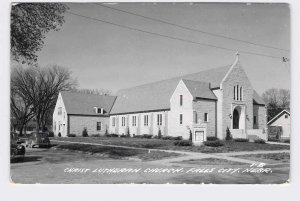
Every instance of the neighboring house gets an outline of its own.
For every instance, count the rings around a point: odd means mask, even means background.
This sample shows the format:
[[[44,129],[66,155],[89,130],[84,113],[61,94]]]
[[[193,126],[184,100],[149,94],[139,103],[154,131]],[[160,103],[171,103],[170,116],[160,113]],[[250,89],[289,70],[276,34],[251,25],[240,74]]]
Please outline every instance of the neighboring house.
[[[128,132],[132,135],[150,134],[157,135],[160,129],[162,135],[179,136],[188,139],[191,131],[195,139],[199,137],[203,140],[208,136],[215,136],[221,139],[225,138],[227,126],[230,130],[233,138],[247,138],[251,135],[259,138],[266,139],[267,135],[265,131],[267,127],[266,122],[266,112],[265,103],[253,88],[248,78],[237,57],[233,65],[208,70],[175,78],[152,83],[121,90],[117,94],[117,98],[110,113],[110,121],[109,132],[119,134],[127,134]],[[198,136],[197,132],[202,134]]]
[[[115,101],[116,97],[107,95],[99,95],[89,94],[74,92],[63,91],[59,93],[59,94],[53,115],[53,133],[57,136],[60,132],[61,136],[66,136],[69,134],[74,134],[78,136],[82,136],[82,131],[86,128],[89,135],[96,134],[105,134],[105,132],[108,132],[109,127],[109,114],[113,105]]]
[[[269,126],[274,126],[281,127],[281,134],[280,138],[286,139],[284,138],[290,138],[290,134],[291,130],[290,123],[291,122],[290,117],[290,112],[287,110],[283,110],[273,118],[266,124]]]

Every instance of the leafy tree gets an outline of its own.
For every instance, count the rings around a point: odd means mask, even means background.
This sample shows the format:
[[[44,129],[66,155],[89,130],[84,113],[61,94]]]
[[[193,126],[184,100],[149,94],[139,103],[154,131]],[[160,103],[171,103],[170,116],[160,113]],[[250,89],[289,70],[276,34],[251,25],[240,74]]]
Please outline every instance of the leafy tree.
[[[11,55],[12,59],[18,62],[30,64],[34,64],[36,62],[37,58],[36,52],[41,50],[43,46],[44,42],[45,34],[51,30],[57,31],[61,26],[64,22],[64,18],[63,13],[69,8],[65,5],[60,3],[19,3],[12,6],[11,15]]]
[[[265,91],[262,96],[265,102],[266,102],[268,114],[268,120],[270,120],[274,117],[284,109],[290,109],[290,91],[285,89],[277,89],[273,88]]]

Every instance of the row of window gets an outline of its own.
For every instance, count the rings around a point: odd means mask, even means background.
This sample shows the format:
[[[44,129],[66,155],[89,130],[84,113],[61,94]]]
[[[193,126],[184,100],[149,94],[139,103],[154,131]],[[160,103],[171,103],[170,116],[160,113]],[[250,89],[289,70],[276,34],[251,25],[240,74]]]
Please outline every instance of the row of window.
[[[162,114],[157,114],[157,125],[162,125]],[[144,115],[144,126],[148,126],[149,124],[149,115]],[[132,126],[137,126],[137,116],[132,116]],[[198,124],[198,116],[196,111],[195,110],[193,114],[194,116],[194,123]],[[121,125],[122,127],[126,126],[126,117],[121,117]],[[183,114],[180,114],[179,117],[179,124],[182,125],[183,123]],[[112,127],[115,127],[116,125],[116,117],[113,117],[112,120]],[[208,113],[204,113],[204,122],[208,122]]]
[[[162,125],[162,114],[157,114],[157,125]],[[144,115],[144,126],[148,126],[149,124],[149,115]],[[132,116],[132,126],[137,126],[137,116]],[[121,125],[122,127],[126,126],[126,117],[121,117]],[[116,117],[113,117],[112,120],[112,126],[115,127],[116,125]]]

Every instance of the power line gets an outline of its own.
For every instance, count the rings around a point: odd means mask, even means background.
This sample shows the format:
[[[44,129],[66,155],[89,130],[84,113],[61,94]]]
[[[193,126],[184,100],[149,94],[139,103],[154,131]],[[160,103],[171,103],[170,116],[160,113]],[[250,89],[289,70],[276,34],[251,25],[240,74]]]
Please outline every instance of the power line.
[[[115,23],[99,19],[83,15],[75,13],[68,11],[66,11],[66,13],[88,19],[116,26],[131,30],[158,36],[175,40],[189,43],[196,44],[209,47],[216,48],[224,50],[236,52],[238,50],[234,49],[212,45],[211,44],[198,42],[184,39],[166,35],[161,34],[153,32],[143,30]],[[255,53],[247,51],[241,50],[238,51],[241,53],[243,53],[251,55],[261,56],[278,59],[282,59],[282,57],[278,57],[264,54]]]
[[[149,17],[139,14],[111,7],[104,5],[100,3],[93,3],[96,5],[114,10],[132,15],[144,18],[145,19],[146,19],[163,23],[173,26],[178,27],[182,29],[187,29],[185,30],[193,31],[204,34],[209,35],[216,37],[219,37],[231,40],[249,44],[262,47],[279,50],[289,52],[289,50],[281,48],[271,46],[262,44],[260,44],[244,40],[234,38],[222,35],[196,29],[180,25],[176,24],[170,22],[155,18]]]

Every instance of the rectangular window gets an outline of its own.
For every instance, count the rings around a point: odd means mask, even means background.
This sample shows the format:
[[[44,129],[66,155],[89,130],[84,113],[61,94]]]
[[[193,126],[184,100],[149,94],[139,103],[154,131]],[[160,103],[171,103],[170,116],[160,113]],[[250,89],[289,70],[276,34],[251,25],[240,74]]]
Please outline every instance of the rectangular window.
[[[234,86],[234,100],[236,100],[236,86]]]
[[[240,87],[240,101],[242,101],[242,87]]]
[[[122,117],[122,126],[125,126],[126,122],[126,121],[125,117]]]
[[[136,116],[132,116],[132,126],[136,126]]]
[[[114,116],[112,119],[112,126],[115,127],[115,120],[116,120]]]
[[[58,107],[58,115],[62,115],[62,107]]]
[[[97,122],[97,128],[96,126],[97,131],[100,131],[102,128],[102,123],[101,122]]]
[[[184,105],[183,104],[183,95],[180,95],[180,106]]]
[[[197,112],[195,111],[193,111],[193,121],[196,125],[198,122]]]
[[[184,115],[180,114],[180,125],[182,125],[183,121],[183,116]]]
[[[56,122],[54,122],[54,131],[56,131]]]
[[[208,122],[208,113],[204,113],[204,122]]]
[[[257,117],[255,115],[253,119],[255,126],[257,123]]]
[[[162,114],[158,114],[157,117],[157,125],[162,125]]]
[[[144,126],[148,126],[148,115],[144,115]]]
[[[237,96],[236,94],[237,98],[236,100],[239,100],[239,85],[237,85]]]

